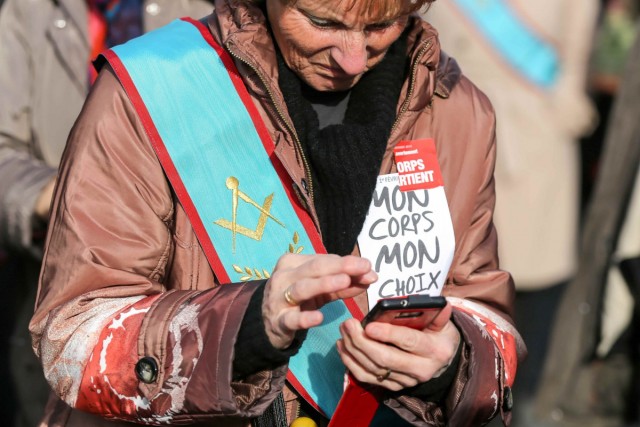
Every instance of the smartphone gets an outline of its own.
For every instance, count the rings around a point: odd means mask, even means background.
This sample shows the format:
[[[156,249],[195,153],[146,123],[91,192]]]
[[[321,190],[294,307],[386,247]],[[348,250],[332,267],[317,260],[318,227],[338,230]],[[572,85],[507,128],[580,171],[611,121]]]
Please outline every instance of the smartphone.
[[[370,312],[365,317],[362,322],[363,328],[372,321],[384,322],[416,329],[423,329],[429,325],[447,303],[445,298],[440,296],[433,297],[426,295],[410,295],[404,297],[390,298],[379,300]]]

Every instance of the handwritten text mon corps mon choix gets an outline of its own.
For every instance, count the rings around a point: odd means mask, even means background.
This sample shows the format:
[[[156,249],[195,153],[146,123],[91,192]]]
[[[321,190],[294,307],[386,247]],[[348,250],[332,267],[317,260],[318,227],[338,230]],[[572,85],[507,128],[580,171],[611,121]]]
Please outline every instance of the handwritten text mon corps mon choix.
[[[432,293],[438,288],[437,281],[442,272],[436,267],[440,257],[440,241],[434,230],[435,226],[433,211],[429,210],[429,190],[423,190],[403,192],[397,185],[392,188],[379,186],[374,193],[371,208],[381,208],[386,214],[371,223],[367,232],[370,239],[380,241],[382,245],[374,262],[375,269],[378,273],[385,265],[397,271],[398,275],[383,282],[379,288],[378,298],[386,298],[427,292]],[[412,269],[415,273],[415,267],[421,271],[417,274],[403,275],[403,270]]]

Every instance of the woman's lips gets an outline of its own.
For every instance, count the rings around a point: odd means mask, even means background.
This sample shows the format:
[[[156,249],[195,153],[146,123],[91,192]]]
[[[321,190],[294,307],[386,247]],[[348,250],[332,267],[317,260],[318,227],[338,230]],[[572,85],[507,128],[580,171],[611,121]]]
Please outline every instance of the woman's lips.
[[[341,68],[336,67],[332,67],[323,65],[319,65],[319,66],[327,75],[327,77],[340,80],[346,80],[354,78],[355,76],[348,75],[348,74],[344,72]]]

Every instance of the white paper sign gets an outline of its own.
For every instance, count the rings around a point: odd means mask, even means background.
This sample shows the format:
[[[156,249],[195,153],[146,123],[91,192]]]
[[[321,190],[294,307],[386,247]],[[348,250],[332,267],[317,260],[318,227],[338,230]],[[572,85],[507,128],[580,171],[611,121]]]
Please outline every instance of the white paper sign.
[[[358,240],[361,256],[370,260],[379,277],[378,281],[370,286],[368,293],[369,306],[373,307],[378,299],[416,294],[440,295],[455,252],[455,242],[453,228],[444,189],[441,185],[435,188],[409,191],[401,191],[399,184],[399,175],[395,173],[379,177],[371,205]]]

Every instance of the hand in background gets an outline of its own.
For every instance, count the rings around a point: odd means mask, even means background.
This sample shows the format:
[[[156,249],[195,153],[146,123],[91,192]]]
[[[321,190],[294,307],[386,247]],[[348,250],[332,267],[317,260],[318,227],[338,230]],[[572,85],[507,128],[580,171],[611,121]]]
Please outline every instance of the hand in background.
[[[34,209],[34,213],[38,218],[48,222],[51,202],[53,197],[53,193],[55,185],[55,179],[50,180],[45,187],[44,187],[36,201]]]

